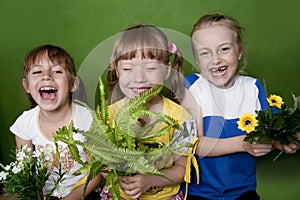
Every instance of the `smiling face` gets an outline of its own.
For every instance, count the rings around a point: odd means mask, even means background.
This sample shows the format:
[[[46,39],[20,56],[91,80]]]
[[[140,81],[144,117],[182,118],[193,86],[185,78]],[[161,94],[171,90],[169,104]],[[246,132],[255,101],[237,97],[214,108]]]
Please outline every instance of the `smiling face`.
[[[239,59],[241,59],[242,55],[239,50],[239,46],[236,41],[236,33],[230,29],[223,25],[213,25],[209,26],[206,26],[202,28],[195,31],[192,36],[195,59],[200,69],[202,75],[208,79],[211,83],[217,87],[222,88],[229,88],[233,86],[235,81],[234,78],[237,72]]]
[[[157,60],[153,59],[145,58],[141,58],[141,55],[137,55],[136,57],[129,60],[120,60],[117,65],[116,71],[119,79],[119,85],[121,90],[128,98],[132,98],[139,95],[139,94],[156,86],[159,84],[163,84],[164,80],[168,78],[170,71],[170,67]]]
[[[70,88],[69,80],[67,75],[66,68],[57,63],[53,63],[48,59],[46,55],[37,60],[30,66],[25,78],[23,80],[23,86],[26,92],[31,95],[35,102],[39,105],[42,110],[49,111],[54,111],[60,109],[61,107],[69,105],[70,100],[69,98],[70,92],[75,90],[75,87]]]

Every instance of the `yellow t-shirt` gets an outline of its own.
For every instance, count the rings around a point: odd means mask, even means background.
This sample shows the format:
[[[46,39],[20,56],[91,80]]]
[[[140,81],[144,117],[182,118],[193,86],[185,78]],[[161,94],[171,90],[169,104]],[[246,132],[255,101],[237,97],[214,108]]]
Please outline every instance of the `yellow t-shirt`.
[[[190,114],[181,106],[170,100],[169,99],[162,96],[163,102],[163,109],[162,114],[169,115],[167,116],[171,117],[176,120],[181,126],[190,116]],[[166,199],[166,200],[170,198],[178,193],[180,188],[180,184],[176,184],[174,185],[160,188],[160,187],[148,190],[148,191],[142,194],[139,198],[141,200],[161,200]],[[123,107],[125,103],[124,99],[121,100],[109,106],[110,119],[114,119],[119,111]],[[165,144],[170,142],[172,140],[174,129],[172,129],[168,132],[169,133],[164,135],[157,138],[155,139]],[[122,198],[130,200],[131,198],[129,197],[120,189],[121,196]],[[170,165],[164,167],[168,168],[172,166],[172,162]],[[157,127],[158,130],[162,127]]]

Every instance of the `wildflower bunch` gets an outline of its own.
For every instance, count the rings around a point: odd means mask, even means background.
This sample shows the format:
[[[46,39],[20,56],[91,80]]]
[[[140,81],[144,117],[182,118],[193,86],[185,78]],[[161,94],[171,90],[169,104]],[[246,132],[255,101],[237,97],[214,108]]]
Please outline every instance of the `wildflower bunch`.
[[[4,170],[0,172],[0,183],[4,185],[3,192],[11,196],[16,194],[19,199],[23,200],[27,200],[50,199],[51,193],[44,196],[43,192],[43,188],[51,173],[48,169],[50,164],[47,160],[49,157],[50,152],[44,151],[34,151],[26,145],[23,145],[20,149],[16,149],[15,156],[15,161],[5,166],[0,163],[1,168]],[[53,191],[57,190],[53,187]]]
[[[37,151],[32,152],[31,148],[26,145],[16,150],[15,161],[10,163],[9,165],[3,166],[1,163],[0,165],[4,171],[0,171],[0,183],[4,184],[3,191],[8,194],[11,195],[17,194],[19,199],[26,200],[39,199],[43,199],[43,193],[42,188],[43,190],[44,185],[50,174],[48,171],[48,167],[43,160],[45,155],[41,152]]]
[[[270,95],[267,99],[269,105],[268,109],[264,110],[256,111],[257,115],[249,113],[244,114],[237,123],[238,123],[238,128],[244,131],[247,133],[244,141],[247,141],[253,144],[260,143],[272,143],[273,141],[277,141],[283,145],[287,145],[294,141],[299,142],[295,135],[295,134],[300,132],[300,97],[293,96],[294,102],[294,106],[290,107],[284,104],[283,100],[280,96],[276,95]]]

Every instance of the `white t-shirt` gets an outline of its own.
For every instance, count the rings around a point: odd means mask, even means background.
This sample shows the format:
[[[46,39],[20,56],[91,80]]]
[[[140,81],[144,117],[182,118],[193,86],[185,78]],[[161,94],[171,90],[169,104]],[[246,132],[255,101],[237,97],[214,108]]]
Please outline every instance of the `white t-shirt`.
[[[64,189],[62,197],[70,193],[73,186],[87,174],[81,174],[76,176],[72,174],[80,169],[81,165],[76,162],[72,157],[66,144],[62,142],[58,142],[58,147],[60,154],[60,160],[57,159],[55,155],[55,146],[54,141],[46,137],[41,131],[39,127],[38,120],[39,106],[36,106],[35,108],[25,111],[21,114],[10,128],[10,131],[14,134],[25,140],[31,140],[36,150],[46,149],[52,156],[46,159],[53,165],[50,170],[56,170],[58,169],[53,167],[61,165],[63,172],[65,172],[64,179],[60,185],[60,189]],[[72,120],[73,118],[74,127],[84,131],[87,131],[90,127],[92,121],[92,117],[88,109],[80,105],[73,103],[73,113]],[[44,188],[44,194],[48,194],[54,187],[55,182],[53,179],[54,177],[56,181],[57,173],[52,172]],[[83,150],[82,147],[78,146],[81,158],[84,161],[86,161],[86,155]],[[74,139],[84,142],[84,138],[80,133],[74,134]]]

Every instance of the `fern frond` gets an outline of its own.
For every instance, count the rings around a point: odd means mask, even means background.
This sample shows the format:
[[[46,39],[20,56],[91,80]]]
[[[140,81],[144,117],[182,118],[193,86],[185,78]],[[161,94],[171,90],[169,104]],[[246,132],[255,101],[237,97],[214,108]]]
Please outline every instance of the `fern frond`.
[[[101,78],[101,75],[99,78],[99,83],[100,99],[100,111],[101,117],[104,122],[107,122],[109,119],[108,105],[107,101],[105,97],[105,93],[104,84]]]
[[[96,112],[85,103],[78,100],[73,100],[76,102],[87,108],[90,112],[92,116],[95,123],[94,122],[94,126],[96,126],[99,132],[96,134],[102,134],[100,133],[104,134],[107,133],[108,129],[107,121],[103,121]],[[93,127],[92,127],[90,128],[95,128]]]
[[[67,127],[65,126],[61,128],[55,133],[53,135],[56,147],[56,152],[60,152],[58,150],[57,142],[60,141],[61,141],[67,144],[70,152],[74,160],[83,165],[84,163],[81,159],[79,155],[79,151],[76,145],[82,145],[82,142],[79,141],[74,139],[72,134],[78,130],[75,130],[73,121],[71,121],[70,125]],[[59,157],[59,154],[56,155]]]
[[[108,175],[106,181],[106,185],[107,185],[110,192],[111,192],[112,198],[114,200],[119,200],[121,199],[120,195],[119,186],[119,179],[117,174],[115,170],[112,170]]]
[[[89,172],[84,189],[85,191],[89,181],[98,174],[102,172],[109,173],[106,182],[113,199],[120,199],[119,186],[119,181],[118,176],[131,175],[136,173],[149,174],[166,177],[158,169],[165,167],[164,163],[161,166],[157,164],[162,160],[164,162],[164,158],[169,158],[173,159],[173,155],[174,151],[180,148],[189,146],[186,144],[177,144],[173,141],[167,144],[157,141],[156,138],[162,136],[172,128],[179,129],[180,126],[177,121],[170,117],[161,113],[154,113],[150,111],[145,107],[145,103],[151,98],[160,94],[163,88],[161,85],[151,89],[132,99],[125,105],[122,108],[114,119],[109,119],[108,105],[105,96],[104,85],[100,76],[99,80],[100,100],[100,106],[98,105],[95,110],[91,109],[87,104],[76,100],[75,101],[88,109],[92,115],[93,121],[89,130],[87,131],[76,130],[85,137],[86,141],[83,143],[74,140],[72,135],[75,130],[72,123],[67,127],[62,128],[57,135],[56,141],[60,140],[66,142],[74,158],[79,159],[82,166],[75,174]],[[152,119],[156,119],[154,123],[146,126],[141,126],[138,131],[134,130],[136,125],[141,116],[147,116]],[[89,155],[91,159],[90,163],[81,162],[77,145],[82,146],[85,152]]]
[[[136,118],[132,118],[132,114],[138,112],[140,112],[147,109],[144,106],[148,99],[157,95],[160,93],[163,87],[160,85],[156,87],[151,89],[150,90],[143,93],[139,96],[133,98],[120,110],[115,119],[116,123],[121,127],[124,127],[124,132],[128,133],[132,133],[133,128],[132,124],[135,124],[137,119]]]

